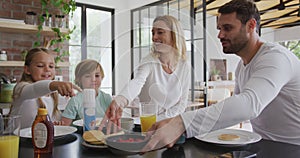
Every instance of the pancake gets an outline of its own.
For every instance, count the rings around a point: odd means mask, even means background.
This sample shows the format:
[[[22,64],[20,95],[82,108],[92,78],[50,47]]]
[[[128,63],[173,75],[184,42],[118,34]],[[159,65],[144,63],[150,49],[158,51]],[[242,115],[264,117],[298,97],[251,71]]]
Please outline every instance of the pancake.
[[[84,132],[82,138],[83,136],[83,139],[87,142],[104,142],[105,138],[105,134],[102,131],[98,130],[92,130]]]
[[[83,136],[82,136],[85,141],[91,144],[98,144],[96,145],[102,144],[106,144],[105,139],[110,136],[125,134],[123,133],[125,132],[121,131],[120,132],[107,135],[105,135],[102,131],[98,130],[89,130],[91,131],[87,131],[83,133]]]
[[[220,140],[227,141],[231,141],[238,140],[241,138],[237,135],[233,134],[222,134],[218,136],[218,139]]]

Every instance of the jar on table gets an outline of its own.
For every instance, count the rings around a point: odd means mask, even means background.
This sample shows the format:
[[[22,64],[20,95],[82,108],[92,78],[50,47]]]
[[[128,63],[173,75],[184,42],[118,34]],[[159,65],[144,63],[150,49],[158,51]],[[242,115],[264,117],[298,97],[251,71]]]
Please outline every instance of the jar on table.
[[[5,50],[1,50],[0,53],[0,61],[7,61],[7,54]]]
[[[1,86],[0,102],[5,103],[11,103],[12,101],[12,97],[14,86],[17,84],[15,83],[2,83]]]
[[[35,12],[31,11],[27,12],[26,13],[26,17],[25,22],[26,24],[35,25],[37,24],[37,14]]]
[[[53,27],[52,26],[52,15],[50,14],[48,14],[48,18],[46,14],[44,14],[42,15],[44,19],[43,26]]]
[[[55,27],[59,28],[63,28],[65,26],[64,22],[65,24],[65,16],[63,15],[55,15]]]

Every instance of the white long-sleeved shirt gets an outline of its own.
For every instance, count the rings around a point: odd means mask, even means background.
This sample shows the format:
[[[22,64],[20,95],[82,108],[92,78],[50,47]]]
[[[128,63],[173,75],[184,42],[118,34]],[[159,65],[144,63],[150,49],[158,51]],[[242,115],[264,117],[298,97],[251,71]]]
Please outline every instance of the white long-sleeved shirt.
[[[11,114],[20,114],[21,116],[21,128],[26,128],[31,127],[34,120],[37,114],[37,113],[39,106],[37,99],[37,98],[41,97],[42,100],[45,105],[49,115],[50,116],[52,121],[58,121],[60,120],[61,114],[54,116],[52,115],[54,108],[54,102],[51,96],[44,96],[51,93],[52,92],[49,88],[49,84],[53,81],[51,80],[42,80],[33,83],[23,82],[18,83],[15,88],[15,92],[17,92],[13,94],[20,94],[14,100],[12,104]],[[59,95],[59,101],[58,105],[63,105],[67,104],[68,100],[68,99]],[[57,108],[60,109],[60,107]]]
[[[190,66],[187,61],[181,60],[178,61],[175,71],[171,74],[166,73],[163,69],[160,60],[155,58],[150,54],[144,58],[141,63],[136,70],[134,78],[130,80],[126,87],[121,91],[119,95],[123,96],[130,102],[139,95],[140,102],[153,102],[159,105],[159,116],[158,120],[165,118],[172,117],[184,112],[187,105],[189,89],[190,77]]]
[[[236,70],[236,82],[235,95],[227,99],[212,106],[195,111],[185,113],[181,115],[186,128],[187,136],[190,137],[200,135],[204,135],[208,132],[231,126],[245,120],[251,119],[253,131],[259,134],[265,139],[295,144],[300,145],[300,61],[293,53],[278,45],[270,43],[264,43],[249,63],[245,66],[241,60]]]

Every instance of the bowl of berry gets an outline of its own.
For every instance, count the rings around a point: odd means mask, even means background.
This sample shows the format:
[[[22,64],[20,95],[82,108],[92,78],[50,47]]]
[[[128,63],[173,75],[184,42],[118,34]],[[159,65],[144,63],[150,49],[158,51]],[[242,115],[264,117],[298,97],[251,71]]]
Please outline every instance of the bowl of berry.
[[[126,134],[111,136],[106,138],[106,140],[105,140],[107,145],[114,154],[123,155],[131,155],[140,153],[143,148],[147,143],[149,140],[149,138],[145,136],[140,133],[129,133],[131,134]]]

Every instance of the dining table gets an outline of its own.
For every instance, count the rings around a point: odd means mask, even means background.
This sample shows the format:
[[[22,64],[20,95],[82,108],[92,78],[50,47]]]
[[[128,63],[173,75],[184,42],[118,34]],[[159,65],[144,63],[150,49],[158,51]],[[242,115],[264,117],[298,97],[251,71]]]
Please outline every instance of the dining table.
[[[132,155],[122,155],[111,151],[110,148],[91,148],[83,145],[84,140],[82,138],[82,131],[77,131],[77,132],[58,137],[54,139],[54,146],[52,154],[51,153],[50,158],[116,158],[120,157],[137,158],[215,158],[222,157],[221,154],[229,153],[235,151],[246,151],[252,154],[253,157],[264,158],[295,158],[300,157],[300,146],[287,143],[279,142],[268,140],[262,139],[257,142],[248,144],[231,146],[213,143],[202,141],[194,137],[186,139],[186,141],[182,144],[177,144],[170,148],[164,148],[157,150],[152,151],[141,154],[140,153]],[[21,138],[19,146],[19,158],[35,158],[32,140],[27,138]],[[241,155],[233,158],[242,158]],[[43,158],[42,156],[39,158]]]

